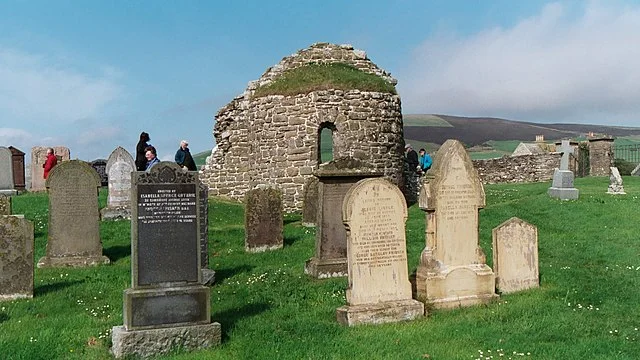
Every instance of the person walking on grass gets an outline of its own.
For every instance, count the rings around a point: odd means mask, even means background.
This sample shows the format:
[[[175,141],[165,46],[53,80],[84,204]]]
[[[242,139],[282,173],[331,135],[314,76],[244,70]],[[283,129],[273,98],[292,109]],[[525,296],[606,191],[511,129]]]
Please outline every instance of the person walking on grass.
[[[193,158],[190,153],[188,146],[188,141],[183,139],[180,143],[180,147],[177,151],[175,155],[175,162],[180,166],[190,171],[196,171],[197,169],[196,165]]]

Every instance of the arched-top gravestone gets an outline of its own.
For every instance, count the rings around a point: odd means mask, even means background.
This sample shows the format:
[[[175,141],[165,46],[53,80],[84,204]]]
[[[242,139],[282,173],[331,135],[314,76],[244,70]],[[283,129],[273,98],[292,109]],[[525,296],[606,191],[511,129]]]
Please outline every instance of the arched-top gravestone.
[[[13,195],[17,193],[14,187],[14,180],[12,158],[12,154],[9,148],[0,146],[0,194]]]
[[[109,263],[109,259],[102,255],[102,245],[99,232],[99,223],[98,190],[100,186],[100,179],[97,173],[86,162],[79,160],[72,160],[63,162],[54,167],[45,183],[49,193],[49,224],[46,256],[39,260],[38,267],[87,266]]]
[[[31,156],[31,191],[42,191],[46,190],[45,184],[45,180],[43,176],[44,172],[43,166],[46,160],[46,156],[48,147],[40,146],[32,147]],[[54,153],[58,158],[58,166],[60,162],[70,160],[70,152],[68,148],[63,146],[53,147]]]
[[[512,217],[492,230],[493,254],[493,259],[494,269],[496,276],[496,286],[503,294],[515,292],[539,286],[538,241],[538,236],[537,227],[522,220],[516,217]]]
[[[131,196],[131,173],[136,170],[135,163],[128,151],[121,147],[117,147],[110,155],[107,161],[105,170],[108,178],[108,189],[107,206],[101,210],[102,219],[126,219],[130,218],[131,212],[130,208]]]

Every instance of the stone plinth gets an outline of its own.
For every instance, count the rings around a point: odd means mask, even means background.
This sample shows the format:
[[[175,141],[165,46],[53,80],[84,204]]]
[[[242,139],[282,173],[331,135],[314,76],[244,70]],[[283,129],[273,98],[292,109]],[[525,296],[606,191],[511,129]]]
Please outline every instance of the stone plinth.
[[[573,187],[574,175],[570,170],[565,170],[555,169],[552,185],[548,190],[548,194],[550,197],[557,198],[563,200],[571,200],[578,199],[579,195],[579,190]]]
[[[10,216],[0,215],[0,301],[8,301],[18,299],[33,297],[34,277],[34,228],[32,223],[21,216]]]
[[[424,304],[415,300],[405,300],[403,301],[390,301],[382,303],[378,303],[359,305],[342,306],[336,310],[336,316],[339,323],[351,326],[362,324],[379,324],[393,322],[413,320],[424,315]]]
[[[262,252],[270,250],[281,249],[283,246],[283,218],[282,191],[274,187],[264,186],[260,186],[247,192],[245,196],[245,250],[248,252]]]
[[[492,230],[493,252],[493,259],[494,269],[496,276],[496,286],[499,291],[504,294],[525,290],[531,288],[539,287],[538,241],[538,233],[536,227],[516,217],[513,217]]]

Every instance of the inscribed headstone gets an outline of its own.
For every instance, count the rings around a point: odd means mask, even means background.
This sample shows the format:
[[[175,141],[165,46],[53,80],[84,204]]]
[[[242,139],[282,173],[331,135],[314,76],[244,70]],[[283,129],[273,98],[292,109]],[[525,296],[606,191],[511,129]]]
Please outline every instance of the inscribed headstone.
[[[14,187],[14,177],[13,172],[12,153],[8,148],[0,146],[0,194],[15,195],[17,192]]]
[[[318,191],[319,181],[317,177],[313,176],[306,181],[304,188],[304,193],[302,215],[302,225],[305,226],[311,227],[316,225],[319,199],[318,198]]]
[[[25,165],[24,158],[24,152],[12,146],[8,147],[12,154],[14,184],[14,188],[19,191],[24,191],[26,188]]]
[[[349,284],[346,294],[347,305],[338,308],[336,313],[338,321],[349,326],[367,323],[373,324],[414,319],[424,314],[424,304],[412,299],[412,292],[408,274],[405,228],[407,209],[405,199],[401,191],[386,179],[365,179],[360,181],[349,190],[345,197],[342,210],[344,224],[347,229],[348,258],[348,272]]]
[[[478,230],[478,211],[485,206],[485,196],[483,186],[467,152],[458,140],[447,140],[439,149],[434,160],[434,165],[430,170],[431,177],[422,187],[419,199],[421,209],[427,212],[426,246],[422,253],[416,276],[417,290],[418,296],[433,304],[437,308],[448,308],[483,303],[495,297],[495,280],[493,271],[486,264],[485,256],[479,245]]]
[[[623,180],[619,172],[617,167],[610,167],[610,182],[607,193],[616,195],[617,194],[626,194],[624,190],[623,184]]]
[[[136,170],[134,161],[131,155],[123,147],[117,147],[110,155],[105,167],[108,181],[108,189],[107,206],[101,210],[101,215],[103,220],[122,219],[129,219],[131,215],[131,173]]]
[[[11,204],[11,197],[7,195],[3,194],[0,194],[0,215],[11,215],[12,211]]]
[[[569,170],[569,157],[574,151],[573,147],[570,145],[569,140],[562,140],[560,150],[562,153],[560,168],[556,168],[554,171],[552,185],[548,190],[548,195],[554,198],[558,198],[562,200],[577,199],[579,195],[579,190],[573,187],[574,176],[573,172]]]
[[[101,186],[107,186],[108,184],[108,177],[106,169],[107,161],[108,160],[102,159],[97,159],[91,162],[90,161],[90,166],[97,172],[100,177],[101,181]]]
[[[22,216],[12,216],[0,215],[0,301],[33,297],[34,277],[34,231],[33,224]]]
[[[245,197],[245,250],[249,252],[263,252],[269,250],[279,249],[283,247],[283,214],[282,193],[279,189],[268,186],[259,186],[246,192]]]
[[[38,146],[32,148],[31,155],[31,169],[30,173],[31,183],[31,191],[42,191],[46,190],[45,184],[45,180],[43,177],[44,170],[43,166],[46,160],[46,155],[48,147]],[[59,159],[59,160],[66,161],[70,159],[70,152],[68,148],[63,146],[53,147],[54,153]]]
[[[493,248],[493,259],[494,269],[496,276],[496,286],[502,294],[520,291],[539,286],[538,241],[538,236],[537,227],[526,222],[516,217],[513,217],[492,230]]]
[[[48,238],[45,256],[39,260],[38,267],[90,266],[109,263],[109,259],[102,255],[102,244],[99,231],[99,225],[98,190],[100,186],[100,180],[97,174],[86,162],[79,160],[72,160],[59,163],[50,173],[46,183],[49,194],[49,221]]]

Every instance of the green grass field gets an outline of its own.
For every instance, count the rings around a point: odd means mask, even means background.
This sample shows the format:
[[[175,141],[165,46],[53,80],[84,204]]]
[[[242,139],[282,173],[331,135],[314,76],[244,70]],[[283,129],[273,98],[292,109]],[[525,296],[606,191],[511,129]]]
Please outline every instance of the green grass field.
[[[436,115],[428,114],[411,114],[407,115],[403,115],[403,126],[424,126],[447,127],[453,127],[450,123],[440,117]]]
[[[504,296],[489,305],[447,311],[433,311],[425,318],[411,322],[350,328],[339,325],[334,317],[336,308],[345,304],[346,278],[317,280],[303,274],[303,263],[314,254],[314,230],[300,226],[300,215],[286,215],[284,229],[285,247],[281,250],[258,254],[244,253],[243,205],[215,200],[210,200],[210,267],[216,271],[216,282],[211,288],[212,319],[221,324],[223,333],[222,345],[218,348],[190,353],[176,352],[165,357],[169,359],[484,359],[488,358],[575,359],[637,359],[640,353],[640,249],[637,210],[640,205],[640,179],[625,177],[626,196],[606,195],[608,178],[576,178],[575,186],[580,189],[580,200],[563,202],[546,196],[548,183],[485,186],[487,207],[480,211],[480,241],[491,266],[491,229],[514,215],[538,226],[541,288]],[[112,264],[88,269],[36,269],[34,299],[0,303],[0,359],[109,359],[110,328],[122,324],[122,293],[130,284],[130,225],[128,221],[100,223],[105,256],[111,257]],[[47,194],[26,194],[14,198],[14,213],[21,213],[34,222],[36,239],[35,260],[44,255],[47,235]],[[424,213],[414,205],[409,210],[406,233],[410,273],[415,271],[424,242]],[[106,193],[102,190],[99,203],[104,206]]]

